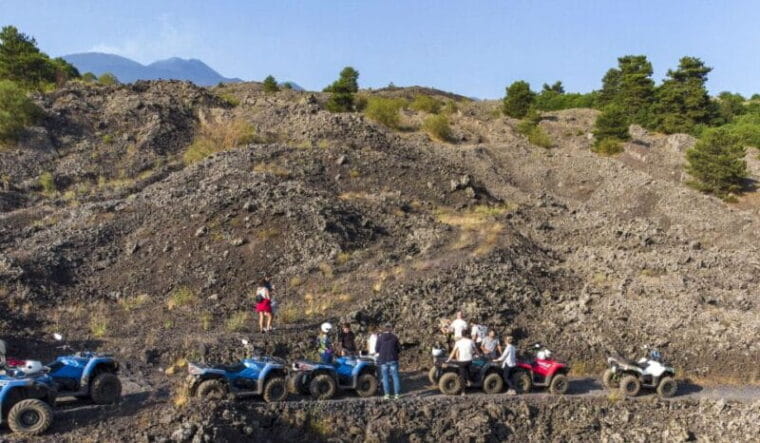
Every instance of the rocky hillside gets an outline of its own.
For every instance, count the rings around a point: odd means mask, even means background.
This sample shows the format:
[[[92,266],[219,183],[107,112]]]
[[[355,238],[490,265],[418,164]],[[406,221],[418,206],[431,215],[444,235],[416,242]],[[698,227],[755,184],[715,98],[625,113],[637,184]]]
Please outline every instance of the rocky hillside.
[[[7,337],[15,355],[53,352],[47,334],[59,330],[77,343],[115,351],[125,363],[125,376],[169,394],[179,379],[170,375],[189,358],[230,359],[240,354],[236,339],[247,335],[262,349],[286,357],[309,355],[316,325],[325,320],[352,322],[362,337],[370,327],[389,321],[395,323],[405,348],[404,368],[425,368],[439,320],[460,311],[516,337],[521,344],[543,341],[581,373],[596,373],[608,352],[637,353],[642,344],[657,344],[685,378],[746,383],[759,381],[758,311],[760,199],[751,192],[732,205],[685,187],[684,152],[695,141],[686,135],[662,136],[631,127],[633,138],[622,155],[609,159],[589,152],[595,110],[550,112],[540,124],[556,144],[551,150],[534,146],[515,130],[518,122],[498,115],[496,102],[476,102],[441,92],[440,99],[457,103],[450,117],[454,141],[434,142],[419,127],[426,113],[403,109],[401,131],[393,131],[356,113],[332,114],[322,110],[325,95],[291,91],[265,95],[256,84],[235,84],[209,90],[178,82],[140,82],[116,87],[74,85],[36,99],[47,117],[16,145],[0,151],[0,336]],[[250,312],[255,279],[266,273],[273,274],[279,310],[275,334],[259,335]],[[221,137],[227,149],[200,161],[189,161],[186,153],[205,133],[234,133],[231,128],[246,128],[246,139]],[[551,432],[553,420],[565,420],[546,405],[536,412],[499,409],[493,414],[527,414]],[[607,406],[589,405],[585,421],[598,432],[603,426],[592,416]],[[756,150],[747,156],[755,180],[760,176]],[[538,435],[522,429],[495,430],[510,435]],[[404,89],[376,93],[403,97]],[[611,428],[609,439],[629,439]]]

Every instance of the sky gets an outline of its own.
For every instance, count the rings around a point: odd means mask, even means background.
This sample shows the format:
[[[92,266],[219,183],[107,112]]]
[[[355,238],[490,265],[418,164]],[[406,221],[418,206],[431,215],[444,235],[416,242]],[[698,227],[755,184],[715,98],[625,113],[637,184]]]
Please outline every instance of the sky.
[[[200,59],[225,76],[257,81],[272,73],[279,81],[293,81],[310,90],[319,90],[334,80],[343,66],[351,65],[359,71],[361,87],[407,86],[414,85],[429,86],[477,98],[503,97],[505,86],[516,80],[527,80],[535,89],[560,79],[568,91],[587,92],[599,88],[602,76],[624,54],[646,54],[653,64],[657,83],[686,55],[698,56],[714,69],[707,84],[712,94],[727,90],[748,95],[760,92],[760,0],[513,0],[239,0],[0,0],[0,25],[11,24],[36,38],[41,49],[53,56],[92,51],[114,53],[145,63],[174,56]]]

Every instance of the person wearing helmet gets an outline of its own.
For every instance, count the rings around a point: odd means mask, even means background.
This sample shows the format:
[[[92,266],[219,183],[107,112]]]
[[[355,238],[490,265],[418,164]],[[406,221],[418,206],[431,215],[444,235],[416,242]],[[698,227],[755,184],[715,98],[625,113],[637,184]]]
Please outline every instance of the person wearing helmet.
[[[326,322],[321,325],[320,329],[320,333],[318,337],[318,352],[320,357],[320,361],[325,364],[331,364],[333,359],[333,353],[332,344],[330,339],[329,334],[332,329],[332,323]]]
[[[511,378],[514,371],[517,365],[516,356],[516,349],[513,344],[513,340],[511,336],[506,336],[505,341],[506,345],[502,354],[499,358],[493,361],[502,363],[503,374],[503,378],[508,387],[507,394],[512,395],[516,394],[515,388]]]

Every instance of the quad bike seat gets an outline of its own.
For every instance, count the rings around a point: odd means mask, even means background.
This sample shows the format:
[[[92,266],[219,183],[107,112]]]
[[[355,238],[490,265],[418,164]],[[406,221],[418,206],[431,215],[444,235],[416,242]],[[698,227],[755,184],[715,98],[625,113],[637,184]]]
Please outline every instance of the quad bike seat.
[[[222,364],[220,365],[216,365],[211,368],[221,370],[231,373],[236,373],[241,371],[245,369],[245,365],[241,363],[237,363],[230,365],[226,365]]]

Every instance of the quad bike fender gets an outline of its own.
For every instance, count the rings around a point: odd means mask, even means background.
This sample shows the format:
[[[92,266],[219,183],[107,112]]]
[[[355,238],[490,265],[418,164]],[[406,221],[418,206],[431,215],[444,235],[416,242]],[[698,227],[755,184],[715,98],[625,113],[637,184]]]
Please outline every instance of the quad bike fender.
[[[365,374],[370,374],[378,378],[378,368],[373,364],[366,364],[368,365],[363,365],[361,369],[353,371],[353,374],[350,388],[355,390],[358,386],[358,381],[359,377]]]
[[[551,380],[554,376],[559,375],[563,375],[568,376],[570,371],[570,367],[566,365],[560,365],[562,366],[558,366],[551,371],[547,374],[547,381]]]
[[[226,384],[227,382],[226,378],[222,374],[212,373],[205,373],[200,375],[189,375],[187,379],[188,392],[190,396],[195,396],[198,387],[203,381],[214,379],[222,381]]]
[[[268,365],[260,372],[257,382],[257,393],[260,394],[264,392],[264,388],[267,381],[273,377],[279,376],[283,377],[287,379],[288,375],[287,371],[282,367],[275,367]]]
[[[357,378],[361,375],[365,373],[377,373],[377,367],[374,363],[366,361],[362,361],[360,360],[355,366],[352,371],[352,376],[355,382]]]
[[[110,372],[116,374],[118,371],[118,363],[114,360],[110,358],[92,358],[84,368],[80,382],[82,387],[89,386],[90,381],[99,373],[104,372]]]

